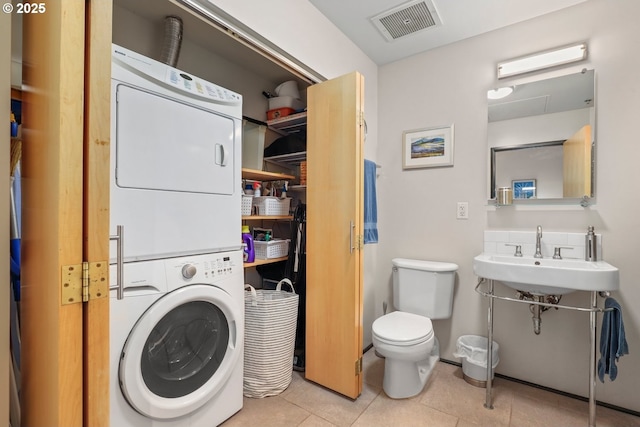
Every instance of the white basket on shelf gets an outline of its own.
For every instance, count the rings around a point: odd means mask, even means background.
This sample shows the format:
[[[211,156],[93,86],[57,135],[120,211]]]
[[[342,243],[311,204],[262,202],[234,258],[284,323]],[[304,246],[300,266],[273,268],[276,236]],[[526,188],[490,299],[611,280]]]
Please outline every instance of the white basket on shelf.
[[[256,258],[261,259],[267,259],[278,258],[283,257],[288,255],[289,248],[289,244],[290,240],[288,239],[283,240],[275,239],[276,240],[264,241],[254,241],[255,254]]]
[[[252,211],[253,201],[254,197],[251,195],[242,195],[241,215],[244,216],[248,216],[252,215]]]
[[[291,198],[287,198],[281,199],[276,197],[268,196],[264,196],[260,197],[254,197],[253,200],[254,205],[257,206],[258,211],[258,215],[289,215],[289,213]]]

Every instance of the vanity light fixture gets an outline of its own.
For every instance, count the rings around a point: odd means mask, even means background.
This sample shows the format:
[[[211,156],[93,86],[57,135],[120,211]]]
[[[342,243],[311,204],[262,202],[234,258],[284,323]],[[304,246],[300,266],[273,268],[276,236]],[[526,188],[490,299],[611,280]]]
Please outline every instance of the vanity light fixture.
[[[503,87],[490,90],[487,93],[487,98],[491,100],[496,100],[504,98],[510,95],[513,91],[514,90],[512,86],[506,86],[508,87]]]
[[[587,58],[587,43],[581,43],[536,53],[511,60],[502,62],[497,65],[497,71],[498,79],[504,78],[566,64],[583,60]]]

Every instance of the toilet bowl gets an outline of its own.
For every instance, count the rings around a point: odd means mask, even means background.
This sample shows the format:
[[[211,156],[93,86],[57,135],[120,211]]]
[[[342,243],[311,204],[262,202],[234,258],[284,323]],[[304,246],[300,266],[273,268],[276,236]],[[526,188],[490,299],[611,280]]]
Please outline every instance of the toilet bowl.
[[[372,327],[372,339],[376,352],[385,358],[385,367],[383,381],[383,389],[390,398],[406,398],[420,394],[439,359],[439,346],[433,330],[432,320],[451,318],[452,309],[454,280],[458,266],[452,263],[396,258],[392,260],[393,266],[393,301],[396,311],[384,315],[374,321]]]
[[[383,381],[383,389],[388,396],[396,399],[412,397],[420,393],[424,387],[439,359],[439,351],[436,337],[433,332],[432,324],[429,318],[414,314],[397,311],[385,315],[375,320],[372,326],[372,341],[377,352],[385,358],[385,367]]]

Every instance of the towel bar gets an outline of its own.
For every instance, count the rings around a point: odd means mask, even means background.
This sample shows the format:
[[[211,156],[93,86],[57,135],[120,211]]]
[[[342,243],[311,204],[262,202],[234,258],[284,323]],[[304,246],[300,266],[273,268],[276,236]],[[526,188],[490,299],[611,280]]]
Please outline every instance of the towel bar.
[[[488,293],[478,289],[485,280],[484,278],[480,278],[475,288],[475,291],[483,296],[491,298],[531,305],[537,305],[544,306],[552,308],[559,308],[585,312],[595,312],[602,313],[606,311],[611,311],[614,309],[610,308],[608,309],[596,307],[580,307],[557,304],[546,303],[542,302],[535,301],[523,300]],[[599,292],[600,296],[604,298],[607,297],[602,295],[603,292]]]

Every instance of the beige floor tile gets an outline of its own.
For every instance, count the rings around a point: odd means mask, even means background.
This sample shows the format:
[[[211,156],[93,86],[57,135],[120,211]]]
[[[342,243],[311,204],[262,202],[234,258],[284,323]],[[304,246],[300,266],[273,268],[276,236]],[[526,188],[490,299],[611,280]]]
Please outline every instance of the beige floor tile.
[[[635,427],[640,426],[640,417],[635,416],[617,411],[601,406],[596,406],[596,425],[599,427]]]
[[[444,362],[439,362],[436,366],[436,370],[438,371],[452,373],[459,371],[461,376],[461,367],[459,366]]]
[[[392,399],[381,393],[369,406],[353,425],[355,427],[387,427],[391,426],[414,427],[455,427],[458,421],[456,417],[441,412],[421,404],[418,399]]]
[[[512,405],[511,418],[511,426],[524,427],[555,427],[559,426],[568,427],[583,427],[588,425],[588,412],[582,413],[562,408],[552,404],[547,404],[543,401],[538,399],[529,399],[518,397],[514,397]]]
[[[313,414],[310,416],[304,421],[298,426],[302,427],[335,427],[335,425]]]
[[[375,355],[374,349],[372,349],[363,354],[363,382],[377,387],[382,388],[384,369],[384,365],[385,359]]]
[[[429,426],[474,427],[482,426],[499,427],[587,426],[588,421],[588,406],[586,402],[515,382],[498,378],[494,381],[493,396],[494,410],[484,408],[486,390],[472,386],[463,380],[460,366],[443,363],[438,364],[425,388],[419,395],[409,399],[390,399],[382,390],[384,360],[371,351],[363,355],[363,393],[355,402],[306,380],[302,372],[293,372],[291,385],[280,395],[263,399],[244,399],[244,408],[224,423],[224,427],[246,426],[273,427],[285,427],[390,426],[410,427]],[[640,427],[640,418],[603,407],[597,406],[597,427]]]
[[[473,423],[473,422],[462,419],[459,419],[458,424],[457,423],[456,427],[477,427],[480,425]]]
[[[309,381],[303,380],[297,380],[292,382],[286,394],[282,395],[282,398],[338,426],[349,426],[357,419],[373,400],[382,391],[378,388],[365,383],[364,382],[362,394],[354,401],[317,385]]]
[[[475,424],[495,427],[509,425],[510,416],[513,397],[512,393],[504,388],[503,382],[499,379],[494,380],[493,397],[493,403],[494,409],[488,409],[484,408],[486,392],[484,388],[474,387],[463,380],[461,371],[445,369],[435,371],[422,394],[420,402],[425,405]]]
[[[563,400],[563,405],[574,407],[578,410],[581,409],[580,406],[581,401],[567,397],[538,388],[529,386],[524,384],[513,381],[503,381],[502,383],[505,389],[510,390],[514,396],[514,399],[527,400],[535,400],[548,405],[556,407],[560,405],[561,397]]]
[[[284,398],[285,397],[293,391],[303,383],[307,380],[304,379],[304,372],[294,371],[293,370],[292,376],[292,380],[288,388],[282,392],[279,396]]]
[[[221,425],[225,427],[246,426],[275,427],[288,427],[297,426],[310,416],[309,412],[287,401],[279,396],[274,396],[260,399],[244,398],[243,409]]]

